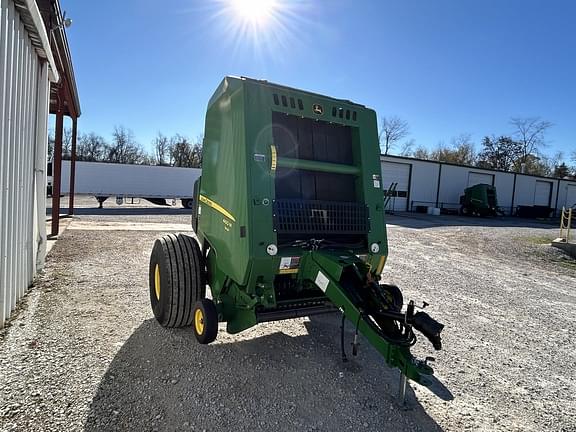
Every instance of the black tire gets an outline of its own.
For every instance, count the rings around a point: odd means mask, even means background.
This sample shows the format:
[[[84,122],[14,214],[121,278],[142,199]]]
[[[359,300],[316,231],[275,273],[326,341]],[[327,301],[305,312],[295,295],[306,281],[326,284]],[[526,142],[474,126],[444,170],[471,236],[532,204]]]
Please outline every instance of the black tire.
[[[215,305],[213,301],[205,298],[206,299],[199,300],[196,304],[193,311],[194,320],[193,327],[195,336],[200,344],[208,344],[212,342],[216,339],[218,328],[218,313]]]
[[[168,234],[155,241],[151,255],[149,269],[149,285],[151,306],[155,317],[162,326],[171,328],[188,326],[192,324],[193,318],[192,310],[195,303],[205,297],[205,271],[204,260],[196,240],[191,237],[180,234]]]
[[[181,202],[183,207],[187,209],[193,209],[194,207],[194,200],[192,199],[182,199]]]

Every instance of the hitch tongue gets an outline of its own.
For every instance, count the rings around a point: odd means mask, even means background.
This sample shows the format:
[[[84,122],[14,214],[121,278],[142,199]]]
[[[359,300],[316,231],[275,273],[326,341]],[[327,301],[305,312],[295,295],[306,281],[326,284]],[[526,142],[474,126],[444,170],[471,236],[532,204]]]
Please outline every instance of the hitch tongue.
[[[352,344],[352,352],[353,356],[357,356],[358,352],[358,345],[359,347],[358,338],[358,334],[356,331]]]

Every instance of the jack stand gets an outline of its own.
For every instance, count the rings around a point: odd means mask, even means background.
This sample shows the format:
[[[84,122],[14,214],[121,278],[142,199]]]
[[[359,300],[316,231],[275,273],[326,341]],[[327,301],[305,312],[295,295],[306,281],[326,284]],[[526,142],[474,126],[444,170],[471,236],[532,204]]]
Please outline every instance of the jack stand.
[[[344,343],[345,335],[345,320],[346,318],[344,313],[342,313],[341,330],[341,346],[342,362],[345,363],[348,361],[345,350],[345,341]]]
[[[400,373],[399,392],[399,401],[401,405],[401,407],[405,409],[406,407],[406,397],[407,379],[406,375],[401,371]]]

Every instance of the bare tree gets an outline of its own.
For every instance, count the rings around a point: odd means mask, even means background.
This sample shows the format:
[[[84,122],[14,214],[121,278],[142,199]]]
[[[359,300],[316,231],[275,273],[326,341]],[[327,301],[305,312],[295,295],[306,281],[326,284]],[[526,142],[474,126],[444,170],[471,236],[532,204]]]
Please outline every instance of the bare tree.
[[[560,166],[561,167],[563,163],[564,156],[562,152],[558,151],[551,156],[545,155],[540,155],[539,160],[542,174],[539,175],[547,176],[556,177],[558,176],[557,172]],[[533,172],[529,172],[532,174],[537,174],[539,173]],[[560,172],[562,170],[560,167]]]
[[[141,160],[138,164],[145,165],[157,165],[157,160],[154,154],[153,153],[149,153],[144,151],[142,154]]]
[[[103,137],[102,137],[92,132],[88,134],[80,134],[78,139],[77,154],[77,160],[82,161],[102,161],[105,157],[107,145]]]
[[[564,179],[562,178],[568,178],[571,176],[572,172],[571,170],[565,162],[563,162],[558,165],[554,167],[553,177]]]
[[[447,145],[441,140],[436,147],[432,151],[420,146],[413,152],[414,157],[421,159],[425,159],[461,165],[474,166],[477,160],[477,155],[469,134],[462,134],[451,139],[451,145]]]
[[[67,160],[71,159],[72,147],[72,132],[71,128],[67,127],[66,126],[63,130],[62,143],[62,159]]]
[[[106,147],[107,153],[106,161],[111,162],[129,164],[139,164],[143,163],[145,154],[142,148],[135,140],[132,131],[122,126],[115,126],[112,136],[113,136],[112,143]]]
[[[186,167],[190,166],[191,155],[192,151],[192,146],[188,139],[180,134],[175,134],[170,140],[170,155],[171,165],[178,167]]]
[[[486,136],[482,142],[483,149],[478,156],[478,167],[497,169],[507,171],[513,170],[518,160],[522,155],[522,144],[507,136],[495,137],[490,137]]]
[[[157,165],[169,165],[170,161],[170,142],[168,138],[161,133],[159,131],[157,136],[153,141],[155,161]]]
[[[546,146],[545,133],[553,124],[550,122],[540,119],[540,117],[529,117],[527,118],[511,118],[510,123],[515,128],[514,135],[516,139],[521,145],[521,163],[527,163],[529,155],[537,156],[541,149]]]
[[[464,133],[452,138],[451,143],[452,150],[451,151],[451,160],[450,162],[462,165],[467,165],[472,166],[476,164],[477,160],[477,154],[470,134]]]
[[[381,150],[382,148],[385,155],[394,147],[397,142],[409,134],[409,126],[407,122],[396,116],[390,117],[381,117],[381,124],[379,134],[379,139]]]
[[[62,136],[62,159],[67,160],[71,159],[72,136],[72,132],[70,128],[64,128]],[[55,133],[53,129],[50,129],[48,137],[48,160],[52,160],[54,155],[55,139]]]
[[[400,152],[400,156],[408,157],[412,155],[414,151],[414,147],[416,143],[414,139],[410,139],[402,144],[402,147]]]
[[[48,134],[48,146],[47,151],[48,157],[48,161],[52,161],[53,160],[54,150],[55,143],[54,132],[51,128]]]
[[[170,140],[170,158],[172,166],[183,167],[201,167],[202,159],[202,143],[203,137],[201,136],[197,137],[196,142],[192,143],[188,138],[179,134],[175,134]]]
[[[412,154],[414,158],[419,159],[426,160],[430,160],[431,156],[430,152],[426,148],[422,146],[418,146],[413,152]]]
[[[204,138],[202,134],[198,135],[192,147],[192,167],[196,167],[201,168],[202,164],[203,137]]]

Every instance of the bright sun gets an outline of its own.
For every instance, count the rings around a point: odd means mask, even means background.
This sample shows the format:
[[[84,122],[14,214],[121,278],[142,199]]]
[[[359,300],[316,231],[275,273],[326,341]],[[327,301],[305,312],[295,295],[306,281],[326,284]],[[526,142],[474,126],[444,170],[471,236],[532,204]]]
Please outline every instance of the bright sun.
[[[231,5],[235,14],[243,21],[248,24],[259,26],[263,25],[272,18],[277,11],[278,4],[276,0],[230,0]]]
[[[301,34],[300,27],[304,25],[309,25],[306,16],[311,9],[311,3],[315,0],[214,0],[210,2],[204,2],[215,6],[213,17],[220,23],[216,27],[222,37],[232,44],[235,52],[249,48],[253,48],[256,55],[263,58],[273,53],[278,54],[280,50],[293,48],[295,44],[301,41],[294,36]]]

